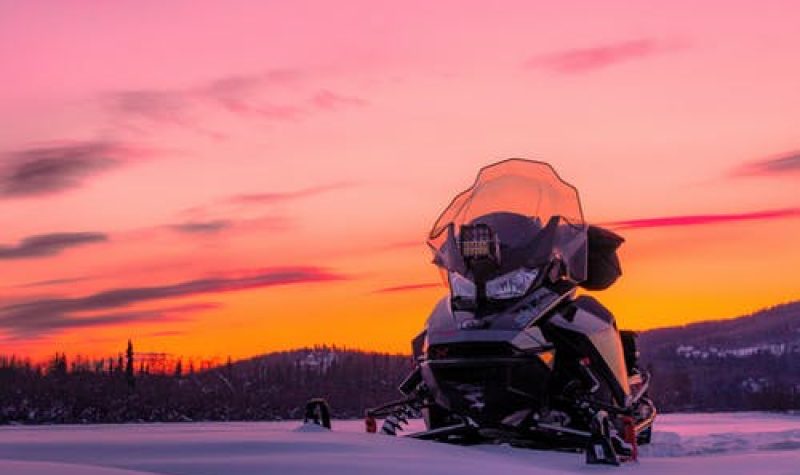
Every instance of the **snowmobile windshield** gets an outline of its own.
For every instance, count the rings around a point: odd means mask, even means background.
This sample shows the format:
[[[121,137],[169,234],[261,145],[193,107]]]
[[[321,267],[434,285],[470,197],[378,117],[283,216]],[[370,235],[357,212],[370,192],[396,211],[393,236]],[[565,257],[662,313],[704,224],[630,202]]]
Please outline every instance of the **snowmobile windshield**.
[[[488,282],[501,276],[525,269],[542,272],[544,267],[555,260],[562,261],[566,278],[578,283],[586,278],[587,269],[586,258],[587,248],[586,227],[577,190],[558,176],[551,166],[545,163],[520,159],[510,159],[483,168],[470,188],[457,195],[436,221],[428,237],[428,243],[434,253],[434,263],[451,275],[451,282],[453,273],[472,281],[477,280],[471,275],[470,258],[472,252],[486,252],[496,263],[484,279]],[[531,278],[518,275],[514,278],[525,280]],[[481,237],[489,243],[485,245],[478,241]]]

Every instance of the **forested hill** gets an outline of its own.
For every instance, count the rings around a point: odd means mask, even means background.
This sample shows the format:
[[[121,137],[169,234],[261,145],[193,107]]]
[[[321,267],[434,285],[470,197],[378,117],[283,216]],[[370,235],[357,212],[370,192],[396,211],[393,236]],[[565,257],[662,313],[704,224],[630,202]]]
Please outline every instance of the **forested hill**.
[[[800,350],[800,302],[792,302],[762,310],[752,314],[728,320],[708,321],[682,326],[651,330],[642,333],[640,337],[643,352],[650,356],[674,354],[679,347],[683,347],[682,354],[697,350],[703,352],[744,356],[766,351],[773,353]]]
[[[680,327],[665,328],[643,332],[639,338],[642,364],[649,367],[654,376],[653,396],[668,410],[795,409],[800,408],[800,301],[777,306],[735,319],[703,322]]]

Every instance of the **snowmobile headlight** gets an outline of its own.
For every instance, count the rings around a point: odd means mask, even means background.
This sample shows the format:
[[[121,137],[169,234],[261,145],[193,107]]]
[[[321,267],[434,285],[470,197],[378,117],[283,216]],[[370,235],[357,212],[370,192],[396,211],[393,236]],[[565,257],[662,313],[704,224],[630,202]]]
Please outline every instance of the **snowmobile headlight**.
[[[475,283],[456,272],[449,272],[449,282],[452,296],[455,298],[473,301],[476,299],[477,293]]]
[[[523,269],[513,271],[491,280],[487,281],[485,286],[487,298],[498,300],[516,298],[525,295],[538,276],[539,272],[538,269]]]

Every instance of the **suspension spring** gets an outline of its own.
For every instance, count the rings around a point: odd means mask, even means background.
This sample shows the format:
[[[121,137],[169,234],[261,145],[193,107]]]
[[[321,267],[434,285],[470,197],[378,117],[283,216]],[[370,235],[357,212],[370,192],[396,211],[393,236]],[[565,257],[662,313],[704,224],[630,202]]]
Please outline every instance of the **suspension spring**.
[[[381,428],[381,433],[387,435],[396,436],[398,431],[402,431],[404,426],[408,424],[408,419],[418,417],[420,416],[420,405],[417,403],[407,403],[393,408],[385,418]]]

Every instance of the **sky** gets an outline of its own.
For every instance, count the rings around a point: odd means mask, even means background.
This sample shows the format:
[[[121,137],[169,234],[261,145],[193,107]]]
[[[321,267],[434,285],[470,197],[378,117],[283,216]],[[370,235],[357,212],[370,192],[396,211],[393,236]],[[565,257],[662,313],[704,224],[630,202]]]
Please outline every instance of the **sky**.
[[[798,284],[800,217],[800,63],[797,59],[799,4],[790,1],[410,2],[14,1],[0,0],[0,353],[44,358],[59,350],[93,357],[118,353],[130,337],[138,350],[201,358],[240,358],[265,352],[321,343],[380,351],[403,352],[445,290],[424,243],[428,228],[453,196],[470,185],[480,167],[510,156],[544,160],[580,190],[586,221],[611,227],[627,239],[620,251],[625,274],[615,286],[595,295],[616,314],[620,327],[643,329],[737,316],[800,297]]]

